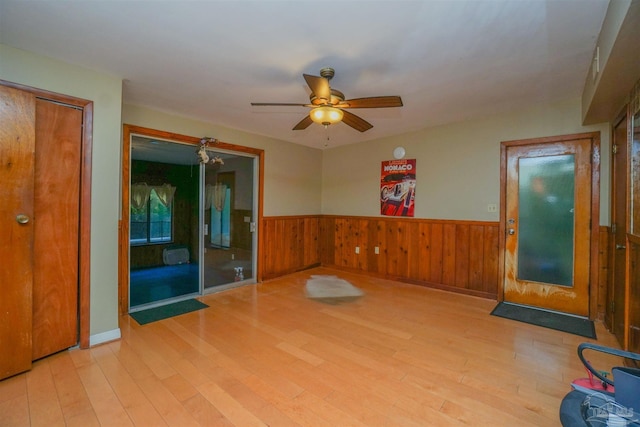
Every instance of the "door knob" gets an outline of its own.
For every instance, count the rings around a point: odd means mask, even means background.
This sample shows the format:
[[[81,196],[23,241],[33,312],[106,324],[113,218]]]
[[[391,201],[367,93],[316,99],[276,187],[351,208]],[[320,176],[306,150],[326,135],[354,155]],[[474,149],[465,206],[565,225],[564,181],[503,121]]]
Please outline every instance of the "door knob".
[[[510,235],[514,235],[515,233],[515,229],[511,228],[509,229],[508,230],[508,234]]]
[[[625,245],[617,244],[615,245],[616,249],[626,249],[626,246]]]
[[[16,221],[21,224],[25,224],[29,222],[30,219],[29,216],[28,216],[24,214],[18,214],[16,217]]]

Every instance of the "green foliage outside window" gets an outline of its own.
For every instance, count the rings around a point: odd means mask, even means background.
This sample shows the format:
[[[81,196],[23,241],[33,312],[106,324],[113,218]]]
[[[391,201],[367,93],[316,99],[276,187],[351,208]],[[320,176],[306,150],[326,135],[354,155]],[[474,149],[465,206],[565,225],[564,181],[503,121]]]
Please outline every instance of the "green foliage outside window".
[[[157,193],[152,189],[147,203],[140,210],[131,206],[130,219],[130,243],[135,244],[164,243],[172,242],[172,205],[164,206],[159,199]]]

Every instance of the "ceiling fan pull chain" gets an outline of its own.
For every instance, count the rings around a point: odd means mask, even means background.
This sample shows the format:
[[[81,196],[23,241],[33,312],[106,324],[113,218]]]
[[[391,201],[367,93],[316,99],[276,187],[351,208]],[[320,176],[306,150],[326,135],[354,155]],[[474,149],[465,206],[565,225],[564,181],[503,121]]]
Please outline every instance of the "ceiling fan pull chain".
[[[324,125],[324,126],[326,130],[326,134],[327,136],[326,141],[324,146],[325,148],[328,147],[330,140],[330,136],[329,125]]]

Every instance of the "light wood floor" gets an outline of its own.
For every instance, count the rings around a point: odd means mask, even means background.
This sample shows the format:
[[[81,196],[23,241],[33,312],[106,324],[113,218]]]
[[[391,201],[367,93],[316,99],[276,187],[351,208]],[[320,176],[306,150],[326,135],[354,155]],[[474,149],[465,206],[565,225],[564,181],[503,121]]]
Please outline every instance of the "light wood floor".
[[[238,426],[445,426],[454,425],[493,426],[557,426],[560,400],[570,389],[570,380],[584,376],[575,348],[584,338],[491,316],[493,301],[325,269],[315,269],[260,284],[234,289],[201,298],[210,308],[141,327],[128,316],[121,317],[122,340],[86,350],[66,351],[37,362],[30,372],[0,382],[0,426]],[[340,305],[329,305],[304,298],[304,285],[310,274],[337,274],[367,293],[358,301]],[[614,338],[600,324],[596,327],[600,344],[615,346]],[[607,369],[620,361],[595,354],[591,361]]]

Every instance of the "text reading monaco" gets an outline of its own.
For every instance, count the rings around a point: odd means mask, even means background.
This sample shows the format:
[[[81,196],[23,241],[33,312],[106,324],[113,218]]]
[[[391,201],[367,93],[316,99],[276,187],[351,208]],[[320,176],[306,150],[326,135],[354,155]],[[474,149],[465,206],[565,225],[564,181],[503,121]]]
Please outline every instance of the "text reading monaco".
[[[413,165],[408,163],[406,164],[395,164],[385,165],[382,169],[386,172],[398,171],[403,172],[411,171],[413,169]]]

